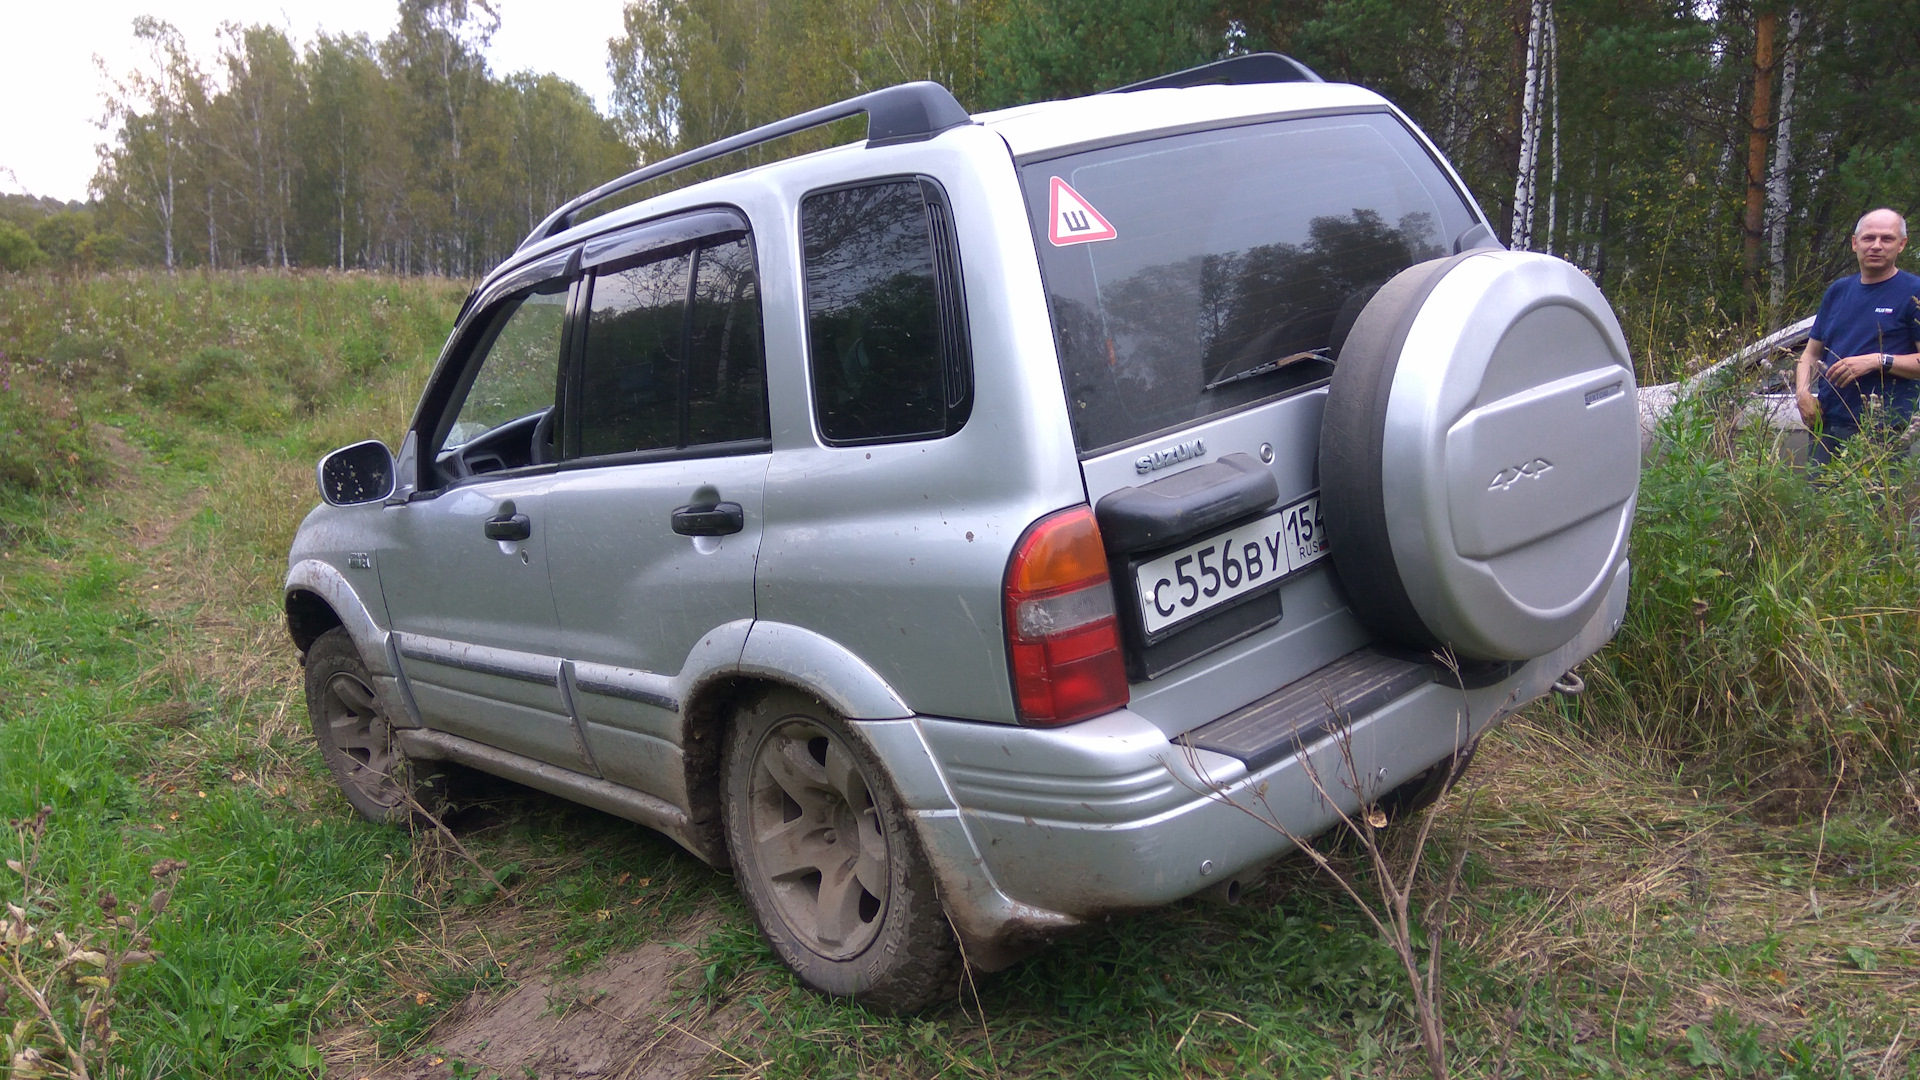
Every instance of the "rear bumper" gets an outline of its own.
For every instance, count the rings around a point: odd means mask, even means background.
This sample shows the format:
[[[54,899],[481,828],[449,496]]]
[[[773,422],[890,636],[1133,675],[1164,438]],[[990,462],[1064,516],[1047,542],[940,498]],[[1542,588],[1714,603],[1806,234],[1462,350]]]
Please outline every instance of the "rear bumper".
[[[925,718],[857,723],[891,770],[941,884],[943,900],[976,965],[990,969],[1015,960],[1030,942],[1049,938],[1105,913],[1162,905],[1232,879],[1293,847],[1285,835],[1311,836],[1338,822],[1338,809],[1351,811],[1469,744],[1509,710],[1544,694],[1555,679],[1602,646],[1617,629],[1625,610],[1627,568],[1623,565],[1603,608],[1575,640],[1490,686],[1466,691],[1430,681],[1347,719],[1352,766],[1348,767],[1337,737],[1324,728],[1307,734],[1296,752],[1238,757],[1169,739],[1152,723],[1126,710],[1063,728],[1046,730]]]

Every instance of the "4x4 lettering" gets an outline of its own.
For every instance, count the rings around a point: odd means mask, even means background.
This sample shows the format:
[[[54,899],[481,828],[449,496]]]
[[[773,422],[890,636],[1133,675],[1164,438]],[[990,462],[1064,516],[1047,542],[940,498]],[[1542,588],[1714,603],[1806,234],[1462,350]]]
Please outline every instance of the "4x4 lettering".
[[[1214,554],[1216,550],[1214,546],[1209,546],[1197,552],[1198,566],[1202,574],[1210,577],[1212,581],[1211,587],[1202,587],[1202,592],[1209,597],[1217,595],[1221,587],[1221,575],[1219,570],[1207,564],[1208,556]]]
[[[1182,584],[1188,586],[1188,593],[1179,599],[1181,606],[1191,607],[1198,598],[1199,592],[1198,581],[1184,569],[1187,564],[1193,562],[1193,556],[1186,556],[1175,562],[1176,579]]]

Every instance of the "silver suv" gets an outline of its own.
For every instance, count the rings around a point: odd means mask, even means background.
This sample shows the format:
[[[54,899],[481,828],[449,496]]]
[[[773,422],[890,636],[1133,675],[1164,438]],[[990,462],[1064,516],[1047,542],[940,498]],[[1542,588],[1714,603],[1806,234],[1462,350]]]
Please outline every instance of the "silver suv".
[[[1100,95],[970,116],[937,84],[897,85],[640,169],[557,210],[468,299],[396,455],[375,441],[334,451],[318,467],[322,496],[292,548],[284,601],[319,745],[355,809],[375,820],[404,821],[441,799],[450,764],[491,772],[646,825],[735,876],[770,944],[809,986],[902,1011],[950,992],[962,959],[990,971],[1081,923],[1236,884],[1290,845],[1260,814],[1304,837],[1337,820],[1307,772],[1336,776],[1343,746],[1356,764],[1334,803],[1416,803],[1449,779],[1502,711],[1540,695],[1619,627],[1639,456],[1632,366],[1610,307],[1579,269],[1547,256],[1505,251],[1436,147],[1386,100],[1267,53]],[[641,183],[806,129],[864,114],[866,141],[730,173],[588,218],[582,211]]]

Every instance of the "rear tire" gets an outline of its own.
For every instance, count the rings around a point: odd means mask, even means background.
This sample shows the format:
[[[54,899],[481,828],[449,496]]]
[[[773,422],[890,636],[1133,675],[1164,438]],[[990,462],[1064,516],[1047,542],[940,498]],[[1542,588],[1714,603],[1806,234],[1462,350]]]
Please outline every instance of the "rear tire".
[[[306,696],[311,726],[321,754],[353,809],[372,822],[397,825],[443,813],[449,802],[450,768],[442,762],[416,762],[406,757],[392,739],[393,728],[354,643],[343,627],[333,627],[314,641],[306,656]]]
[[[961,957],[935,889],[933,873],[883,768],[839,718],[809,696],[780,689],[735,716],[726,739],[721,803],[728,847],[738,884],[770,946],[807,986],[830,995],[849,996],[878,1011],[904,1014],[924,1007],[955,991]]]

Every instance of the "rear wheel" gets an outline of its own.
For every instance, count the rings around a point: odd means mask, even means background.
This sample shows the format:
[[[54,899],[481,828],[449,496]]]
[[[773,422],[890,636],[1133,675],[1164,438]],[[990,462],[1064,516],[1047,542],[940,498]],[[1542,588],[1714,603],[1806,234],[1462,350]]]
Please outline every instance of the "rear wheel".
[[[447,804],[448,770],[444,763],[416,763],[403,754],[392,739],[392,725],[372,687],[364,662],[344,628],[336,627],[321,635],[308,650],[306,661],[306,695],[311,725],[319,750],[352,808],[372,822],[403,824],[420,815],[441,813]]]
[[[724,767],[723,814],[731,859],[740,887],[770,945],[803,982],[825,993],[852,997],[881,1011],[909,1013],[953,991],[959,971],[959,953],[935,891],[932,871],[882,769],[840,720],[809,696],[778,690],[737,716],[729,732]]]

